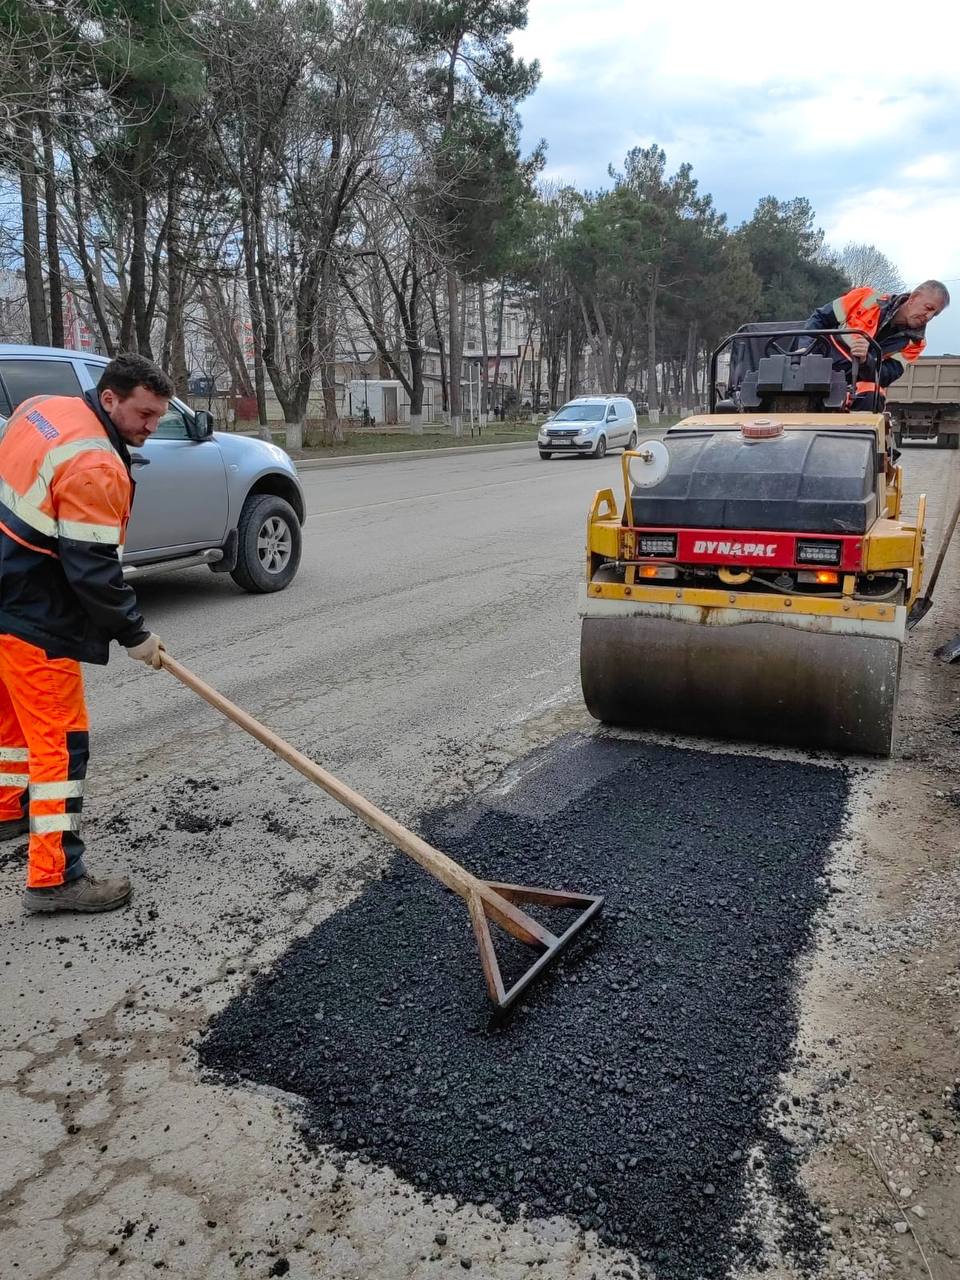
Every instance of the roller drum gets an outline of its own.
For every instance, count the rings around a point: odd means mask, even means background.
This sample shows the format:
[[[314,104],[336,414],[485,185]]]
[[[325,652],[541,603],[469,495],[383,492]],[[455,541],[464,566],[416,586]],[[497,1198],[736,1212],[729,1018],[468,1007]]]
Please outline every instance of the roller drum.
[[[590,714],[600,721],[618,726],[883,756],[891,754],[902,645],[895,639],[836,634],[761,622],[722,626],[684,622],[664,617],[587,617],[582,622],[580,667],[583,695]]]

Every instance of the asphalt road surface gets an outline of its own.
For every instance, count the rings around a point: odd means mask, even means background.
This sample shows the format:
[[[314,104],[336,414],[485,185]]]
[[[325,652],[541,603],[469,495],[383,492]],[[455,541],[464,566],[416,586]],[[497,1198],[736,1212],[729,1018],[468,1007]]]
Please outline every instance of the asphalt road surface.
[[[756,1267],[785,1278],[832,1254],[830,1216],[842,1203],[848,1237],[870,1254],[861,1275],[882,1276],[881,1258],[913,1240],[838,1193],[809,1196],[795,1173],[814,1123],[786,1098],[797,1133],[770,1129],[786,1073],[803,1065],[832,1080],[826,1032],[811,1052],[802,1037],[812,1001],[803,956],[830,956],[826,907],[836,850],[870,828],[856,796],[931,790],[904,760],[851,772],[788,753],[724,753],[628,740],[607,752],[578,702],[576,601],[588,505],[597,487],[620,489],[620,459],[540,461],[533,448],[308,471],[303,568],[281,596],[251,597],[204,569],[141,582],[143,612],[175,656],[364,794],[494,876],[500,850],[506,874],[606,878],[613,973],[593,951],[534,1006],[513,1056],[486,1037],[470,987],[475,960],[453,904],[396,867],[386,845],[164,673],[150,674],[121,654],[87,680],[93,730],[87,829],[90,868],[126,867],[138,883],[134,906],[105,919],[21,920],[22,846],[0,849],[0,1252],[19,1277],[183,1276],[444,1277],[472,1268],[491,1280],[548,1277],[715,1276]],[[939,710],[957,693],[918,662],[904,695],[907,761],[951,726]],[[917,447],[907,452],[908,509],[921,486],[933,508],[931,540],[958,486],[956,455]],[[954,558],[944,575],[949,604],[917,635],[956,629]],[[749,933],[730,904],[757,895]],[[931,1149],[948,1143],[939,1111]],[[663,812],[650,799],[678,792]]]

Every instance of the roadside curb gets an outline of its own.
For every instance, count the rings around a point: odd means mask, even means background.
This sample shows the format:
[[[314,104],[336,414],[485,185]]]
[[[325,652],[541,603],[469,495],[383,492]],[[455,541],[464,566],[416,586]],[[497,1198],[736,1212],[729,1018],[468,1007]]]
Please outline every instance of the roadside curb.
[[[487,445],[441,447],[431,449],[401,450],[370,454],[350,455],[328,458],[293,459],[297,472],[332,467],[371,464],[380,462],[462,455],[496,451],[536,448],[536,439]]]

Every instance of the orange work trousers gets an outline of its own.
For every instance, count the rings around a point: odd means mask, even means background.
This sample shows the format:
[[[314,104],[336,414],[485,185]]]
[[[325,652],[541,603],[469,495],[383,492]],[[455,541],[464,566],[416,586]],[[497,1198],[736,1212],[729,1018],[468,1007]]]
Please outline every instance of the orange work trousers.
[[[43,650],[16,637],[0,633],[0,821],[21,818],[26,812],[26,794],[28,790],[30,830],[27,883],[30,888],[55,886],[82,875],[84,846],[80,836],[80,822],[89,749],[89,727],[80,663],[72,659],[50,659]]]

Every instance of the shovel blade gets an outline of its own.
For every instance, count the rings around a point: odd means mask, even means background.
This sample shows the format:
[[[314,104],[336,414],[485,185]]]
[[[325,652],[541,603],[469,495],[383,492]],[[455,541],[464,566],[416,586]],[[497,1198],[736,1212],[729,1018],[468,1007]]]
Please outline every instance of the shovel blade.
[[[908,614],[906,622],[906,629],[911,630],[924,618],[933,606],[933,599],[928,596],[918,597],[911,607]]]
[[[960,658],[960,634],[954,636],[951,640],[942,645],[935,650],[935,656],[939,658],[946,663],[951,663]]]

